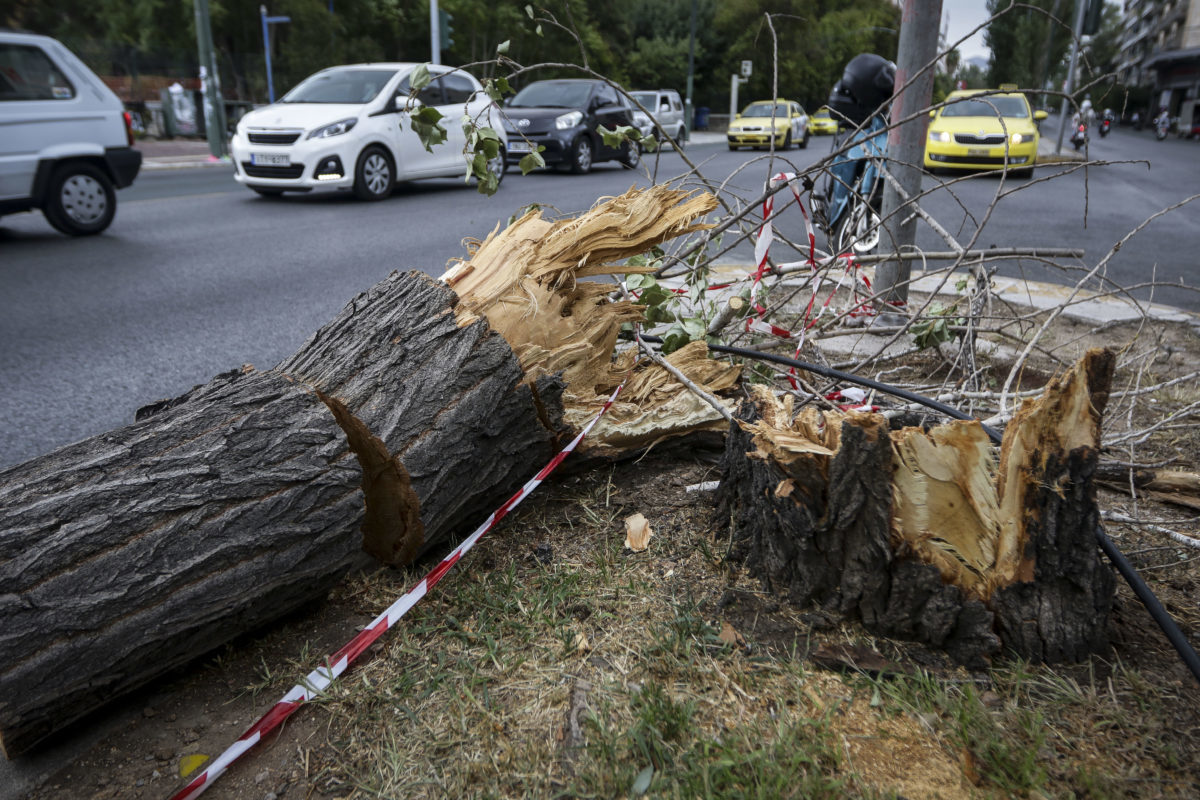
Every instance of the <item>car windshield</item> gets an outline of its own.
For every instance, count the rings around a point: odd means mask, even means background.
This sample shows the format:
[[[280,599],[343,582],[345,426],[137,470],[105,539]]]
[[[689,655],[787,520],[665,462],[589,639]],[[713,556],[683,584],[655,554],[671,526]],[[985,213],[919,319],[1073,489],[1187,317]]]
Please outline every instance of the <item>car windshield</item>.
[[[653,111],[657,103],[657,97],[656,93],[650,92],[634,92],[630,94],[635,100],[647,109]]]
[[[279,102],[287,103],[362,104],[372,101],[396,73],[395,69],[348,69],[321,72],[309,77],[291,90]]]
[[[813,116],[819,118],[830,118],[830,113],[828,109],[823,108],[814,112]]]
[[[515,95],[509,105],[513,107],[550,107],[581,108],[585,107],[592,88],[590,84],[580,83],[540,82],[528,85]]]
[[[772,116],[772,104],[768,102],[763,102],[759,103],[753,103],[746,107],[742,113],[742,116],[753,117],[768,117]],[[783,103],[775,103],[775,116],[787,116],[787,106]]]
[[[1005,117],[1024,118],[1029,116],[1028,107],[1023,97],[1009,96],[990,96],[982,98],[953,101],[942,110],[942,117],[994,117],[998,114]]]

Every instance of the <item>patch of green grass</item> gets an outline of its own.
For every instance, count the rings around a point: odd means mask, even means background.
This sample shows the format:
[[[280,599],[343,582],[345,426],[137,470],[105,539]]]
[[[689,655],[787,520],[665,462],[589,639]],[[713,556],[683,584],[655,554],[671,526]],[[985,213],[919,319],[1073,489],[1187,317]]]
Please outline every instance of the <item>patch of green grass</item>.
[[[979,691],[973,683],[948,683],[940,681],[925,671],[913,674],[871,681],[886,707],[889,702],[900,709],[915,714],[928,725],[933,725],[945,740],[952,752],[967,751],[972,756],[981,781],[1012,796],[1025,796],[1044,787],[1049,777],[1040,753],[1046,741],[1047,731],[1043,714],[1034,708],[1011,705],[998,713],[984,705]]]
[[[864,797],[848,778],[840,775],[841,759],[836,737],[832,734],[827,717],[755,722],[710,733],[696,725],[696,701],[676,698],[662,685],[649,681],[630,696],[627,709],[614,709],[612,702],[588,718],[589,745],[574,780],[560,796],[581,798],[646,795],[656,797],[701,798],[814,798]]]

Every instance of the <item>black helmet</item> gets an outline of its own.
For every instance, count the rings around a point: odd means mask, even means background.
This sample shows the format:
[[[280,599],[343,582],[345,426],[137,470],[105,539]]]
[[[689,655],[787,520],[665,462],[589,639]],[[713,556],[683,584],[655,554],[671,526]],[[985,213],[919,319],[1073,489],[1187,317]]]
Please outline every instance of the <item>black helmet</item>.
[[[880,55],[865,53],[854,57],[846,65],[842,79],[833,88],[827,104],[830,110],[855,126],[863,124],[885,102],[891,98],[894,89],[895,65]]]

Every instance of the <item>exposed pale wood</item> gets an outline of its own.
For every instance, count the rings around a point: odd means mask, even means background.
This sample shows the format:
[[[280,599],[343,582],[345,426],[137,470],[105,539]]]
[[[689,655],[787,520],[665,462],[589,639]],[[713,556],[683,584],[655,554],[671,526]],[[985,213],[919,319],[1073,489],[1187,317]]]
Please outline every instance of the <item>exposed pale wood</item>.
[[[1093,351],[1047,387],[1041,397],[1025,401],[1007,429],[998,458],[977,422],[955,422],[926,431],[910,429],[888,433],[882,416],[806,409],[793,417],[790,399],[756,391],[728,441],[720,500],[734,527],[739,552],[768,585],[802,604],[817,604],[858,619],[873,632],[917,639],[942,648],[969,664],[980,665],[1003,648],[1037,661],[1076,660],[1103,648],[1115,581],[1100,559],[1094,533],[1098,518],[1092,479],[1098,458],[1101,420],[1115,359],[1110,351]]]

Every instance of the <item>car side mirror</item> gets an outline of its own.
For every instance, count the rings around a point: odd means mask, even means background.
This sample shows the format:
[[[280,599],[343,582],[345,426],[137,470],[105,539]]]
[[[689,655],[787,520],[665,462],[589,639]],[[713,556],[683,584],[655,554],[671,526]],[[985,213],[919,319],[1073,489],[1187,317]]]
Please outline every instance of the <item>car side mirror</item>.
[[[936,109],[929,112],[929,118],[934,118],[936,115]]]
[[[1040,122],[1048,118],[1048,112],[1044,110],[1038,110],[1034,112],[1034,118],[1036,122]]]
[[[660,112],[670,112],[671,108],[669,103],[662,103],[659,108]]]

